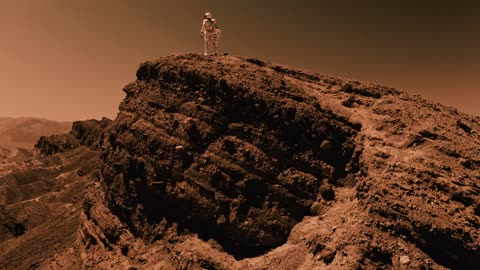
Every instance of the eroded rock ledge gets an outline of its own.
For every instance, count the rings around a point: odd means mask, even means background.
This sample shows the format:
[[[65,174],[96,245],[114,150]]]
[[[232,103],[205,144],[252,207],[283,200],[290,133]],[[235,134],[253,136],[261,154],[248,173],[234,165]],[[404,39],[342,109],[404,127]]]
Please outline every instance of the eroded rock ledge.
[[[333,199],[335,195],[332,186],[342,185],[358,171],[354,142],[360,125],[352,123],[324,108],[295,85],[285,80],[281,73],[269,68],[260,69],[255,65],[242,60],[231,59],[222,63],[196,56],[165,58],[159,61],[142,64],[137,73],[138,80],[124,88],[127,96],[120,106],[120,112],[112,128],[108,147],[103,156],[103,175],[111,208],[125,222],[136,235],[149,239],[161,237],[164,224],[174,222],[184,229],[198,234],[205,239],[214,238],[230,253],[239,258],[259,255],[284,243],[294,225],[310,213],[313,202]]]
[[[340,79],[250,59],[231,56],[211,57],[189,54],[171,56],[142,64],[137,72],[137,80],[124,88],[126,97],[120,106],[120,112],[106,133],[102,162],[102,212],[111,211],[118,219],[114,227],[99,221],[105,219],[89,210],[85,212],[84,227],[101,231],[92,237],[103,242],[104,250],[82,237],[89,253],[101,264],[102,256],[106,254],[120,265],[127,264],[145,270],[157,263],[168,265],[167,269],[195,269],[201,267],[212,269],[406,269],[476,269],[480,267],[480,205],[479,172],[480,118],[462,114],[451,108],[381,85]],[[144,259],[149,254],[155,254],[154,258]]]

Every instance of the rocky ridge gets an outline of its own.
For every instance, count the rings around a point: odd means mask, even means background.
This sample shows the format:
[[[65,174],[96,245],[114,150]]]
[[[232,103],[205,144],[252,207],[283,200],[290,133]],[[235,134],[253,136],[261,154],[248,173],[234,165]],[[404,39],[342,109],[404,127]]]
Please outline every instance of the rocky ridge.
[[[76,124],[70,134],[40,139],[36,146],[51,159],[88,150],[101,154],[100,160],[92,159],[91,173],[99,178],[89,178],[83,198],[71,220],[79,227],[64,243],[67,249],[54,255],[43,254],[34,266],[41,269],[408,269],[480,269],[479,231],[480,219],[480,118],[460,113],[456,110],[386,86],[337,78],[252,59],[230,56],[206,57],[194,54],[168,56],[156,61],[143,63],[137,71],[137,80],[123,88],[126,95],[115,121],[102,120],[103,124]],[[5,254],[20,254],[22,249],[4,254],[0,248],[0,257]],[[9,238],[24,240],[23,235]]]
[[[69,133],[47,136],[41,136],[35,145],[35,148],[39,149],[42,154],[47,155],[52,155],[52,154],[65,152],[69,150],[77,148],[80,146],[86,146],[92,149],[98,149],[103,145],[108,132],[108,128],[111,124],[112,120],[103,117],[100,121],[94,119],[85,121],[77,121],[73,123],[71,131]]]
[[[125,87],[126,99],[120,104],[120,112],[113,124],[102,157],[102,171],[105,208],[118,218],[118,222],[105,237],[109,246],[121,245],[120,254],[128,258],[121,263],[141,269],[157,263],[167,268],[254,269],[370,269],[375,268],[474,269],[479,266],[479,143],[479,118],[461,114],[455,110],[388,87],[363,82],[344,80],[250,59],[230,56],[209,58],[192,54],[171,56],[142,64],[137,72],[137,80]],[[158,259],[148,258],[144,246],[162,247]],[[130,244],[124,239],[142,239],[142,244]]]

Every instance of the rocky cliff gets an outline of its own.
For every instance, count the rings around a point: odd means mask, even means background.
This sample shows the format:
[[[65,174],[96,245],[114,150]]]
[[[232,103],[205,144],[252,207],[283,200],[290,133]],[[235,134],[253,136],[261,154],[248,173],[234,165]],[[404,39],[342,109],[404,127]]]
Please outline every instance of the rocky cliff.
[[[218,251],[220,257],[207,259],[211,265],[221,265],[227,261],[226,268],[311,269],[319,266],[340,269],[365,268],[476,268],[480,266],[479,240],[479,118],[460,114],[455,110],[385,86],[334,78],[250,59],[235,57],[204,57],[192,54],[166,57],[157,61],[142,64],[137,72],[137,80],[124,88],[126,97],[120,106],[120,112],[113,124],[102,160],[102,173],[106,205],[132,235],[148,243],[195,234],[201,243],[216,243],[209,248]],[[126,255],[137,256],[126,244],[123,251]],[[114,234],[111,238],[114,245],[120,234]],[[184,269],[199,267],[195,262]],[[191,255],[195,250],[182,250]]]
[[[218,241],[226,251],[238,258],[260,255],[284,243],[294,225],[308,215],[314,202],[321,199],[320,188],[328,189],[323,197],[329,201],[335,197],[332,185],[341,185],[345,178],[352,178],[358,171],[354,142],[360,126],[322,108],[314,98],[304,95],[302,91],[276,74],[270,74],[264,69],[242,67],[241,63],[228,64],[205,61],[185,61],[177,62],[164,62],[144,64],[137,73],[138,81],[124,88],[127,96],[120,106],[121,112],[115,122],[109,148],[104,152],[103,173],[108,199],[115,213],[121,217],[137,235],[148,238],[155,238],[157,224],[165,220],[175,222],[206,239],[212,238]]]
[[[104,118],[99,121],[94,119],[85,121],[77,121],[73,123],[71,131],[69,133],[46,136],[41,136],[35,145],[35,148],[39,149],[42,154],[49,155],[57,153],[65,152],[69,150],[74,149],[80,146],[86,146],[93,149],[98,149],[103,145],[107,135],[108,129],[112,122],[109,118]]]
[[[69,242],[70,249],[40,261],[36,267],[44,269],[259,269],[480,269],[480,118],[460,113],[456,110],[386,86],[331,77],[256,60],[232,56],[206,57],[194,54],[170,56],[140,65],[136,80],[124,88],[125,96],[115,121],[84,130],[80,124],[68,135],[41,139],[37,146],[52,157],[69,155],[83,144],[100,153],[100,181],[88,185],[77,220],[79,225],[74,242]]]

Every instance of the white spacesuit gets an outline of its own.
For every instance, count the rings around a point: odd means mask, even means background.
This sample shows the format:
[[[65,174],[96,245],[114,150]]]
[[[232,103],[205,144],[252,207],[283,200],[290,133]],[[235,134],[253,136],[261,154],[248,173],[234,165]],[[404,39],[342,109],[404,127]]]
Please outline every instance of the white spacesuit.
[[[218,44],[220,37],[221,31],[217,26],[215,18],[214,20],[211,13],[207,12],[204,16],[204,18],[202,26],[200,31],[201,37],[204,41],[204,55],[208,55],[210,54],[217,55],[218,45]]]

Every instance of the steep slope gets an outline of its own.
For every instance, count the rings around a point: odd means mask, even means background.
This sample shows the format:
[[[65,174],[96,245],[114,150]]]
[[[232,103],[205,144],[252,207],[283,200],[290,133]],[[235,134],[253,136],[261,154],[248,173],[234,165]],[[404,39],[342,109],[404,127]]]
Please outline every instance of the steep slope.
[[[71,128],[71,122],[59,122],[38,118],[12,118],[0,117],[0,146],[11,149],[22,148],[32,148],[40,136],[47,136],[69,132]]]
[[[91,190],[85,203],[79,248],[85,251],[84,266],[103,268],[172,269],[409,269],[480,269],[479,237],[480,203],[480,118],[460,114],[455,110],[388,87],[330,77],[255,60],[231,56],[209,57],[189,54],[171,56],[142,64],[137,72],[137,80],[125,87],[126,99],[120,104],[120,112],[112,127],[102,155],[103,189]]]

